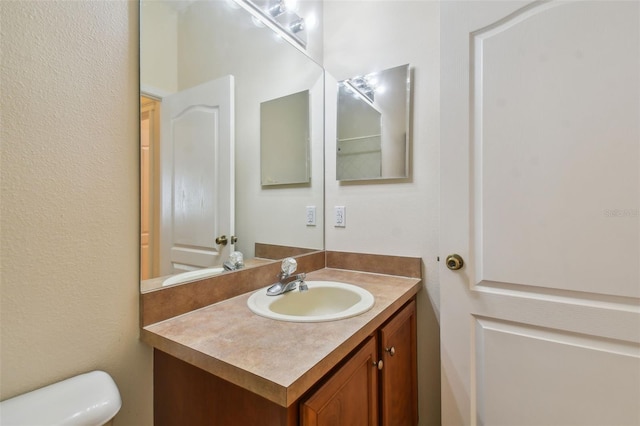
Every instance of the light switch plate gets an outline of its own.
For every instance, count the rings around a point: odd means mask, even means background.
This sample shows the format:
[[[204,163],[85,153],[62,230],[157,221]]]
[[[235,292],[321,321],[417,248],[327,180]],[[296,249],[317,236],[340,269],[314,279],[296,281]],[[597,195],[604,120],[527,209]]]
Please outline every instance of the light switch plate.
[[[335,227],[346,227],[346,210],[345,206],[335,206],[334,209],[335,223],[334,221]]]
[[[316,224],[316,207],[314,206],[306,206],[306,225],[309,226],[315,226]]]

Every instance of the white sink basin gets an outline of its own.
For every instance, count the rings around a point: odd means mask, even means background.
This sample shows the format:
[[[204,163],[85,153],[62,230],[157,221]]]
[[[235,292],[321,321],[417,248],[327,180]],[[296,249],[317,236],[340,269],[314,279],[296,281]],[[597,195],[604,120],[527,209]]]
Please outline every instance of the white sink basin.
[[[374,303],[374,297],[369,291],[354,285],[330,281],[306,281],[309,291],[301,292],[296,289],[278,296],[268,296],[265,288],[258,290],[250,296],[247,302],[249,309],[258,315],[277,320],[295,322],[318,322],[338,320],[359,315],[371,309]]]
[[[223,267],[215,267],[213,268],[209,268],[198,270],[181,273],[170,277],[164,280],[162,284],[163,288],[165,286],[193,281],[206,278],[217,275],[225,271]]]

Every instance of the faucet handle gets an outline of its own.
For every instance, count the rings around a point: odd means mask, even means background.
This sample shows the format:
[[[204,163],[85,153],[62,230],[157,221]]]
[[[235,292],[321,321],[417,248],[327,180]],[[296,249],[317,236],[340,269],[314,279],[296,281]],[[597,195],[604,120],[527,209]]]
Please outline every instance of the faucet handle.
[[[297,268],[297,261],[293,258],[290,257],[283,259],[281,267],[281,273],[282,277],[287,277],[294,273]]]

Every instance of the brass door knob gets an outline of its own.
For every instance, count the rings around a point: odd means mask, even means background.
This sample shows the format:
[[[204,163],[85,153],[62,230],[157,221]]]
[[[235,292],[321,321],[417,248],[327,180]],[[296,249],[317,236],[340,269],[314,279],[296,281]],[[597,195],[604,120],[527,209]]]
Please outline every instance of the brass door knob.
[[[457,254],[453,254],[446,257],[446,266],[451,270],[458,270],[462,268],[464,264],[462,257]]]
[[[224,235],[217,237],[215,240],[216,244],[225,246],[228,242],[226,235]]]

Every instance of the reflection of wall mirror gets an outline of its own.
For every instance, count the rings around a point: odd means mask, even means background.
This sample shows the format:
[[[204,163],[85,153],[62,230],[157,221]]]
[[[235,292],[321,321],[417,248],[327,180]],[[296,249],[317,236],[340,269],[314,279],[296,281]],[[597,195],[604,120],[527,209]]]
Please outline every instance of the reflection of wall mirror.
[[[297,48],[277,37],[270,28],[260,25],[242,4],[224,0],[187,1],[142,0],[140,12],[141,28],[141,94],[145,96],[142,102],[141,127],[141,203],[143,231],[141,238],[142,279],[147,283],[178,272],[221,265],[233,250],[242,251],[247,266],[252,265],[256,244],[323,250],[323,226],[305,226],[306,206],[313,205],[323,212],[323,69]],[[263,101],[307,91],[309,100],[307,117],[310,184],[278,187],[277,191],[265,189],[260,185],[260,105]]]
[[[309,90],[300,92],[260,103],[260,110],[261,185],[265,186],[274,185],[308,183],[310,178],[309,163]]]
[[[405,178],[408,176],[410,99],[410,71],[408,64],[351,78],[338,82],[336,179],[341,181],[379,179]]]

